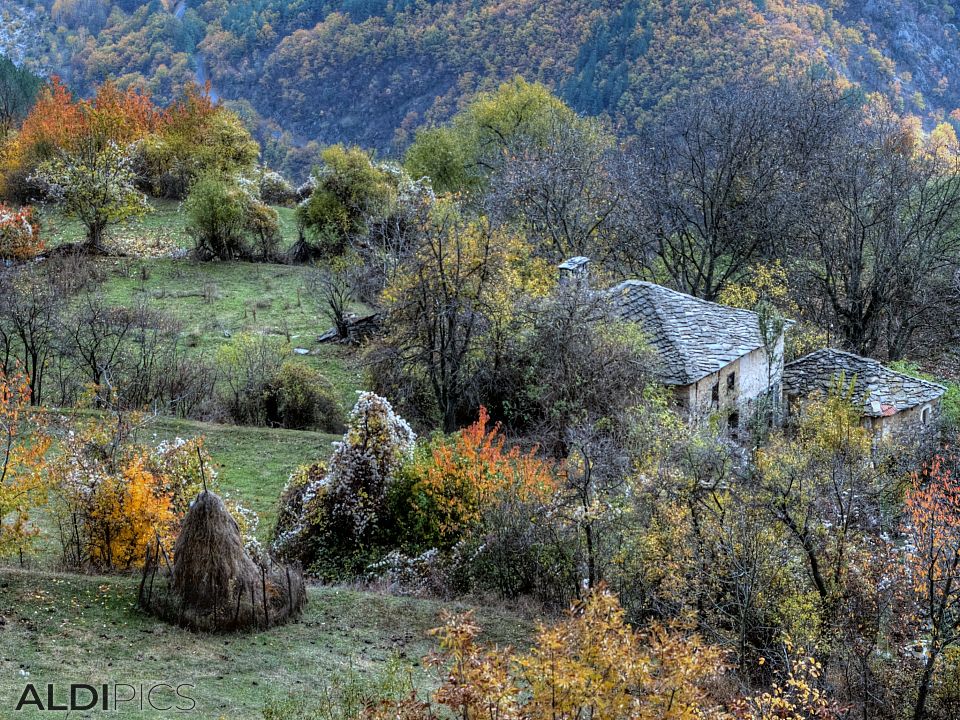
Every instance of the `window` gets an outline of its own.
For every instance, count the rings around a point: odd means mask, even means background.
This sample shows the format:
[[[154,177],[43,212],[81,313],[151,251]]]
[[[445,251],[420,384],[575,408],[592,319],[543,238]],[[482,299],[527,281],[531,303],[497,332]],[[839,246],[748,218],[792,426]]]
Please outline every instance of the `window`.
[[[736,373],[732,372],[726,376],[726,388],[728,393],[733,391],[735,387],[736,379]]]
[[[921,414],[921,421],[923,425],[929,424],[931,417],[931,410],[930,406],[927,406],[922,409]]]
[[[712,403],[717,404],[719,401],[719,382],[713,385],[711,391],[711,399]]]

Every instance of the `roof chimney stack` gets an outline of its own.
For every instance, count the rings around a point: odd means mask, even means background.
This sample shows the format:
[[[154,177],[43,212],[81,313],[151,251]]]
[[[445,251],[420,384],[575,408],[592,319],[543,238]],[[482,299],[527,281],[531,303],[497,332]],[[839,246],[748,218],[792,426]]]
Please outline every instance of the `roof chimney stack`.
[[[589,289],[589,268],[590,258],[583,256],[577,256],[568,259],[559,265],[559,282],[561,287],[579,287],[585,289]]]

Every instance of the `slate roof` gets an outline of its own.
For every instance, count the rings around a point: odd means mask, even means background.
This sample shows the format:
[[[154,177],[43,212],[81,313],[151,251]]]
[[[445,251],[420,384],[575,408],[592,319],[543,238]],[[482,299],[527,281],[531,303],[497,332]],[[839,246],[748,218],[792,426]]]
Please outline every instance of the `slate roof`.
[[[628,280],[608,290],[617,315],[622,319],[637,322],[641,325],[661,359],[661,379],[665,384],[687,385],[695,382],[764,345],[759,329],[756,313],[712,303],[656,284],[635,280]]]
[[[854,394],[858,402],[862,402],[863,414],[872,417],[884,417],[938,399],[944,394],[946,388],[938,384],[909,376],[886,367],[876,360],[833,349],[820,349],[785,365],[783,377],[783,386],[787,395],[806,396],[816,391],[827,392],[835,385],[837,378],[843,375],[846,382],[854,381]]]

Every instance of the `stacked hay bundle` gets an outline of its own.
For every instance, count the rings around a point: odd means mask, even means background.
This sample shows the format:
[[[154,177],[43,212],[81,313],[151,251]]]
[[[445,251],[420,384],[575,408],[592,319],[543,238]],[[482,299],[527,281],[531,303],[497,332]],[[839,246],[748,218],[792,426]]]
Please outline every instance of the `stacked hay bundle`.
[[[238,525],[218,496],[205,490],[195,500],[186,517],[174,548],[174,559],[172,564],[159,543],[149,549],[139,592],[139,604],[142,609],[166,620],[195,630],[210,631],[225,631],[269,628],[298,618],[306,601],[305,586],[301,570],[277,564],[265,566],[255,561],[245,550]]]

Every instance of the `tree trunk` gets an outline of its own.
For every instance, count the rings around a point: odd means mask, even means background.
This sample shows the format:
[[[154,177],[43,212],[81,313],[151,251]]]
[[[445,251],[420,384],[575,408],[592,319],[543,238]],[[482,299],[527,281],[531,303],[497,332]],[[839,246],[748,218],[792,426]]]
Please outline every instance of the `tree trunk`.
[[[918,689],[916,704],[914,709],[913,720],[922,720],[925,716],[925,706],[929,692],[937,656],[937,652],[931,652],[925,664]]]

